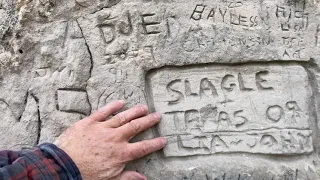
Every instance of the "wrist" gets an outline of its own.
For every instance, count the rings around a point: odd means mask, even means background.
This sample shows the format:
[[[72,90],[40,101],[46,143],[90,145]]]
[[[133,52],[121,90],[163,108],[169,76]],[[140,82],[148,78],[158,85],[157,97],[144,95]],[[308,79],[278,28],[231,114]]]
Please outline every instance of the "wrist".
[[[66,152],[55,145],[50,143],[45,143],[40,145],[39,146],[40,150],[41,150],[45,157],[49,158],[53,158],[55,161],[62,169],[66,174],[69,180],[70,179],[78,180],[82,179],[81,176],[80,172],[77,166],[71,158]]]

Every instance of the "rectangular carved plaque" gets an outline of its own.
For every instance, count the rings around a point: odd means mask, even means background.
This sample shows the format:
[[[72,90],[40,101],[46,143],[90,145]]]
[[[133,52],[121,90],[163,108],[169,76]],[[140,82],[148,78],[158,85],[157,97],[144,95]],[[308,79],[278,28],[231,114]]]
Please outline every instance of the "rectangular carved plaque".
[[[263,65],[252,64],[250,65],[209,65],[178,67],[167,67],[151,71],[147,75],[147,88],[149,92],[149,102],[153,104],[154,110],[162,113],[162,120],[158,126],[159,135],[168,137],[168,144],[164,151],[165,156],[184,156],[204,154],[239,152],[270,154],[305,154],[313,151],[312,140],[312,132],[310,128],[308,102],[311,96],[311,91],[306,70],[300,65],[267,64]]]

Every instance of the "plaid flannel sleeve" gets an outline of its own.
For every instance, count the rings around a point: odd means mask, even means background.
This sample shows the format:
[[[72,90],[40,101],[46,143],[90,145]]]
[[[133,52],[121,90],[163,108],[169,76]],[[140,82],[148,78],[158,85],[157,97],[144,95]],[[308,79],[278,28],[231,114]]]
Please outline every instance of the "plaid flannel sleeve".
[[[79,171],[77,167],[70,157],[62,150],[53,144],[46,143],[40,145],[31,151],[0,151],[0,180],[5,180],[9,179],[14,180],[34,179],[49,180],[53,179],[74,180],[80,180],[82,179]]]

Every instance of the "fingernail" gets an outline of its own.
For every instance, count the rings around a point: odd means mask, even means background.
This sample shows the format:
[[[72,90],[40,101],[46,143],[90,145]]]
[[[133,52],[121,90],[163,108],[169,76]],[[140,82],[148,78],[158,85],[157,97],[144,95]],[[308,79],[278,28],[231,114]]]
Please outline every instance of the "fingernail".
[[[123,100],[118,100],[114,101],[110,103],[107,104],[99,109],[97,110],[103,114],[108,115],[110,114],[105,114],[109,111],[110,107],[110,104],[112,104],[116,106],[119,106],[115,103],[120,103],[121,105],[122,106],[118,108],[121,108],[125,103],[125,101]]]
[[[140,175],[134,176],[133,176],[129,179],[132,180],[146,180],[148,179],[144,176],[139,174]]]
[[[161,137],[161,140],[164,146],[165,145],[167,144],[167,138],[165,137]]]
[[[119,103],[124,104],[125,104],[125,101],[123,100],[118,100]]]
[[[140,180],[147,180],[147,178],[145,176],[141,175],[142,176]]]
[[[154,112],[156,113],[153,113],[154,118],[157,120],[159,120],[161,118],[161,114],[158,112]]]

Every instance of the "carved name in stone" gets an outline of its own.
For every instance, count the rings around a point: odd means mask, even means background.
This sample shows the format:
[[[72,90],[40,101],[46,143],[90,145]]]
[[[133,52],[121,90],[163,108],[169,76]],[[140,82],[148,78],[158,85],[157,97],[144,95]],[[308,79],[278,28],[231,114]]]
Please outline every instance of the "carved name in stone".
[[[189,155],[240,152],[270,154],[301,154],[313,152],[312,139],[312,132],[310,128],[308,104],[311,94],[307,71],[302,66],[294,64],[285,65],[273,64],[254,64],[250,65],[209,65],[178,67],[167,67],[154,70],[147,75],[150,102],[155,110],[163,114],[163,119],[157,128],[161,136],[168,136],[169,145],[164,150],[165,156],[185,156]]]

